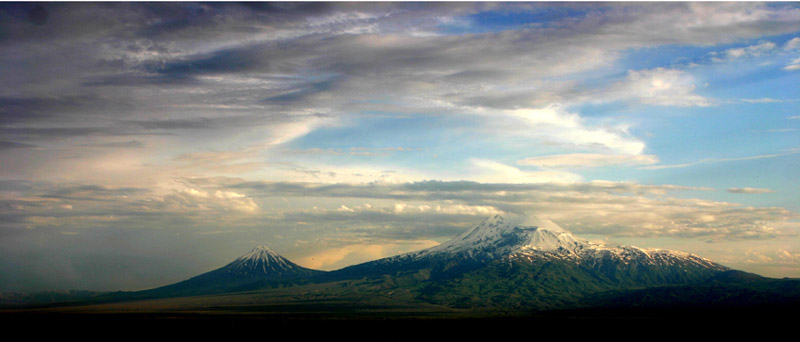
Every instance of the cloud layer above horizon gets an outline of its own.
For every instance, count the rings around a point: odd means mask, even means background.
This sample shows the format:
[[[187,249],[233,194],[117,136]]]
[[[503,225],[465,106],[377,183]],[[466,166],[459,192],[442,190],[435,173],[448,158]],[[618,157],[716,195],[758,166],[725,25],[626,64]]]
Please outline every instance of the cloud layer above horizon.
[[[792,3],[268,3],[0,3],[0,290],[32,290],[56,288],[133,289],[162,285],[217,267],[257,244],[266,244],[306,266],[329,269],[437,244],[493,214],[547,217],[575,233],[610,242],[679,249],[718,259],[730,266],[773,276],[800,276],[799,216],[800,142],[800,7]]]

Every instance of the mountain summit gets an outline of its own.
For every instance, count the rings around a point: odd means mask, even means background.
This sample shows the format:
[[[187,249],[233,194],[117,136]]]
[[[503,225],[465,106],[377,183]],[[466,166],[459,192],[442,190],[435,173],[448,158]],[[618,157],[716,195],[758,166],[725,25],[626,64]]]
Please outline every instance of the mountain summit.
[[[268,278],[272,279],[285,278],[291,278],[299,276],[306,276],[316,272],[298,265],[276,253],[266,246],[257,246],[224,267],[218,270],[219,272],[244,278]]]
[[[483,253],[498,256],[527,251],[563,251],[575,253],[577,250],[591,246],[591,242],[576,237],[551,221],[535,218],[528,221],[529,225],[524,226],[497,215],[483,221],[476,227],[442,244],[420,252],[419,255],[424,255],[440,253]]]

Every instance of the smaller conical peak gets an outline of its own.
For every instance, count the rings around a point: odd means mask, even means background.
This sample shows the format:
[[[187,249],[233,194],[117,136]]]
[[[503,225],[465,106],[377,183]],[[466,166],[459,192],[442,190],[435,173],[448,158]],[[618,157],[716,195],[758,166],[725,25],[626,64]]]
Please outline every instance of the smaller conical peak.
[[[295,264],[289,260],[278,254],[268,247],[263,245],[254,247],[248,252],[222,268],[227,274],[246,277],[260,277],[264,276],[271,277],[280,277],[291,276],[299,274],[308,274],[315,271],[304,268]]]

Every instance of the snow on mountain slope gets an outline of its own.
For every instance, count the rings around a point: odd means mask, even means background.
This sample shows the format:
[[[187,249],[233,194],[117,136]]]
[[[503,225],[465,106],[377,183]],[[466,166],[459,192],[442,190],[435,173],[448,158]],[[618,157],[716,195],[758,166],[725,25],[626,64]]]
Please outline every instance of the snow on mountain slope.
[[[475,251],[492,251],[492,254],[500,255],[531,250],[542,251],[556,251],[561,250],[573,252],[581,247],[589,246],[590,242],[577,238],[551,221],[537,220],[537,226],[522,226],[506,220],[500,216],[495,216],[485,220],[476,227],[442,244],[423,251],[422,255],[434,253],[453,253]]]
[[[566,259],[592,264],[603,261],[615,261],[623,263],[635,262],[639,264],[658,266],[668,266],[682,264],[722,271],[728,269],[702,257],[688,253],[658,249],[647,249],[631,246],[606,246],[588,241],[572,234],[551,221],[534,218],[522,225],[499,216],[494,216],[483,221],[476,227],[440,245],[428,249],[399,256],[394,258],[409,258],[418,259],[449,255],[468,255],[473,257],[490,258],[505,257],[520,260],[531,260],[535,258]]]

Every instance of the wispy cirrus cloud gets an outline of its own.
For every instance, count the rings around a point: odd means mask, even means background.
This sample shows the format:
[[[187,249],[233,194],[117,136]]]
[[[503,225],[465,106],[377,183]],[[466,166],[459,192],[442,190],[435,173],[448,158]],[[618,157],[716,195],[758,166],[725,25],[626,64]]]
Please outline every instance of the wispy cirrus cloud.
[[[768,154],[751,156],[734,158],[710,158],[688,163],[679,164],[663,165],[659,165],[645,166],[638,168],[645,170],[653,170],[688,167],[703,164],[715,163],[724,162],[734,161],[753,160],[760,159],[781,157],[795,154],[800,153],[800,151],[796,150],[792,150],[787,152],[774,154]]]
[[[770,189],[745,187],[743,188],[730,188],[726,189],[727,192],[739,194],[756,194],[773,193],[774,191]]]
[[[612,154],[600,154],[578,153],[574,154],[567,154],[530,157],[516,161],[519,165],[530,165],[549,168],[568,168],[597,167],[617,165],[641,165],[654,164],[659,162],[658,157],[654,155],[634,155]]]

